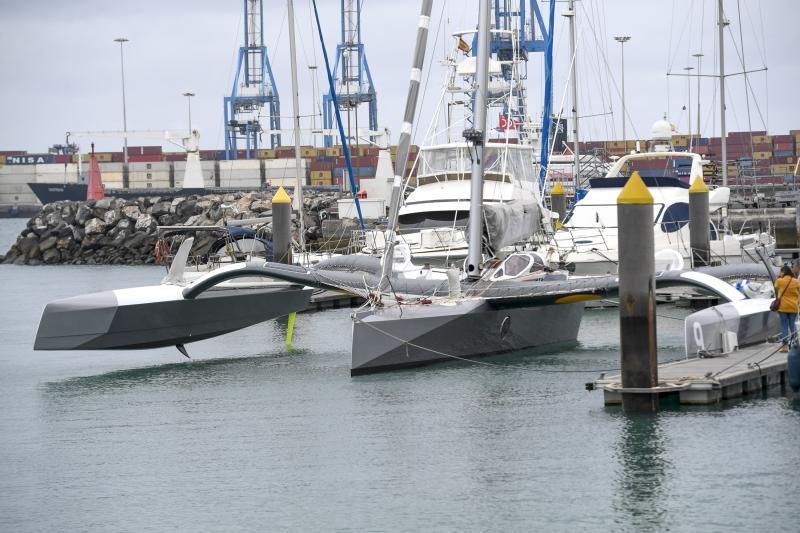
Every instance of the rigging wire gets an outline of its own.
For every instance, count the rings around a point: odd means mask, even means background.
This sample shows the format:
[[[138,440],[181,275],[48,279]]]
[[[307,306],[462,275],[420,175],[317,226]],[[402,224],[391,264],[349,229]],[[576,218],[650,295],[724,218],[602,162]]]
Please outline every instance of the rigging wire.
[[[745,96],[748,131],[752,132],[752,123],[750,105],[750,94],[748,90],[748,77],[745,60],[745,55],[741,14],[741,8],[740,1],[737,0],[737,17],[738,21],[741,50],[741,58],[740,56],[745,84]],[[754,148],[753,136],[749,134],[751,153],[751,157],[753,156]]]
[[[428,61],[426,62],[427,66],[427,72],[421,92],[422,93],[418,109],[423,109],[424,107],[426,93],[433,67],[435,55],[438,44],[438,38],[444,23],[445,17],[445,10],[447,6],[447,0],[442,2],[442,9],[440,13],[439,22],[435,36],[433,40],[434,45],[430,52]],[[420,125],[421,121],[417,120],[415,123],[413,132],[411,138],[411,143],[414,144]]]
[[[598,49],[602,48],[602,44],[596,32],[594,27],[591,25],[587,25],[591,31],[594,38],[594,44]],[[635,138],[638,138],[639,136],[635,123],[632,119],[631,115],[626,108],[626,118],[631,125]],[[617,95],[621,97],[621,90],[612,76],[613,85]],[[607,54],[602,54],[603,62],[606,68],[610,70],[610,66],[608,60]]]

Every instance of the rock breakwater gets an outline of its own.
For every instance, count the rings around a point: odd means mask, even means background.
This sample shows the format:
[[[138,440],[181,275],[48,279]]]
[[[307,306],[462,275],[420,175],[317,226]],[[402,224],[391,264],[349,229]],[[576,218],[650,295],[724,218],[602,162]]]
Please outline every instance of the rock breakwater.
[[[156,263],[155,244],[158,239],[157,226],[183,225],[190,226],[223,226],[231,221],[264,218],[262,227],[265,238],[271,239],[271,225],[269,221],[272,205],[272,192],[255,192],[218,195],[178,197],[167,201],[157,197],[142,197],[135,199],[106,198],[81,202],[62,201],[46,205],[29,220],[26,227],[2,259],[3,264],[31,265],[46,264],[114,264],[137,265]],[[335,207],[337,199],[345,197],[344,193],[326,192],[322,193],[308,193],[304,199],[304,223],[306,241],[313,242],[322,236],[321,226],[330,208]],[[198,234],[194,249],[199,250],[210,245],[218,236]]]

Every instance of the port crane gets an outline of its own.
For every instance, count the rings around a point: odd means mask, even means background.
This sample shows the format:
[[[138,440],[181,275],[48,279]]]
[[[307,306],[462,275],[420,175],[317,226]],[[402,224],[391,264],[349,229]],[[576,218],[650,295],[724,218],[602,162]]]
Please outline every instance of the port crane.
[[[264,39],[264,31],[263,0],[243,0],[244,18],[244,45],[239,48],[236,72],[230,96],[224,97],[225,147],[225,159],[238,159],[239,149],[244,149],[246,159],[255,158],[262,132],[262,112],[267,111],[269,127],[270,148],[281,145],[280,124],[280,100]]]
[[[351,114],[355,119],[354,129],[358,130],[357,108],[365,102],[368,106],[368,131],[378,131],[377,108],[377,95],[370,71],[361,37],[361,12],[362,2],[358,0],[341,0],[341,38],[337,46],[333,72],[333,76],[336,81],[336,94],[340,110],[347,113],[349,130]],[[323,97],[323,130],[335,130],[333,96],[328,92]],[[324,138],[324,144],[327,148],[333,145],[334,136],[326,134]],[[374,136],[370,141],[375,142]]]

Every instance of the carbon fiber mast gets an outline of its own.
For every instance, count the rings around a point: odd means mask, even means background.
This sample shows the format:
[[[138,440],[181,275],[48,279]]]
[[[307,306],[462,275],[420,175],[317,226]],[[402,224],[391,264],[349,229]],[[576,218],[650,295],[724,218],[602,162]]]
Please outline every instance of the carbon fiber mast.
[[[420,14],[413,62],[410,75],[409,87],[403,123],[398,144],[395,168],[395,175],[391,194],[386,241],[386,246],[384,251],[382,273],[379,289],[383,288],[384,284],[391,275],[392,262],[395,242],[397,235],[396,231],[400,206],[402,202],[402,193],[403,183],[411,142],[412,127],[414,120],[427,42],[432,6],[432,0],[423,0]]]

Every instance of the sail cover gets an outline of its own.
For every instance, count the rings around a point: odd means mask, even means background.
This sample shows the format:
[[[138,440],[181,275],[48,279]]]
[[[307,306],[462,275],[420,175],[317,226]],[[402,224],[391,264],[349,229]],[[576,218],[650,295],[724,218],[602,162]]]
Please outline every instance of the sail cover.
[[[484,218],[486,226],[485,233],[488,238],[488,244],[495,251],[515,243],[527,240],[535,233],[540,230],[540,215],[538,203],[531,201],[525,201],[515,200],[507,203],[487,203],[483,205]]]

